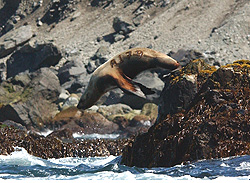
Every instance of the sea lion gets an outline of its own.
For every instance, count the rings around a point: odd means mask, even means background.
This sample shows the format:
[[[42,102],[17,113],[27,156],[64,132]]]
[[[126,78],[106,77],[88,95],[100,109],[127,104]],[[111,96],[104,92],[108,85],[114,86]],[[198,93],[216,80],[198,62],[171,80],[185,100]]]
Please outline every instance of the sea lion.
[[[95,104],[102,95],[108,91],[116,88],[120,88],[126,93],[134,94],[140,97],[145,98],[145,94],[153,94],[154,92],[150,89],[143,85],[139,83],[132,81],[133,78],[141,72],[145,70],[154,68],[159,67],[167,69],[174,70],[180,68],[180,64],[172,58],[164,54],[151,49],[145,48],[133,48],[121,53],[120,53],[97,68],[93,73],[88,85],[79,102],[77,108],[82,109],[86,109],[90,107]]]

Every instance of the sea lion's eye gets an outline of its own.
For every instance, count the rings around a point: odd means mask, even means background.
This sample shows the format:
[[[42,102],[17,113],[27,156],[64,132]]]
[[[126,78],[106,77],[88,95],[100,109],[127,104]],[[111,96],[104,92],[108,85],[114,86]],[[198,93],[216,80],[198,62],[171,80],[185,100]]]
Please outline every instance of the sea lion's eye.
[[[141,58],[143,55],[143,51],[139,50],[135,51],[135,54],[139,56]]]
[[[112,59],[110,63],[110,64],[112,68],[116,65],[117,65],[117,61],[116,63],[115,59]]]

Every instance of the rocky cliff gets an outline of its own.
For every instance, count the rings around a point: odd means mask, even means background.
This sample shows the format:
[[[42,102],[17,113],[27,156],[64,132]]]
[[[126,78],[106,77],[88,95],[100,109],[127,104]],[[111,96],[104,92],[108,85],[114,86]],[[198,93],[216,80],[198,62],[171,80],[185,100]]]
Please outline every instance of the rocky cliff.
[[[249,96],[250,92],[250,61],[244,60],[237,61],[231,64],[222,67],[216,70],[216,69],[206,64],[201,60],[195,60],[189,64],[176,75],[171,76],[170,81],[166,84],[161,96],[161,102],[159,112],[158,121],[151,127],[147,133],[138,136],[124,150],[122,162],[127,165],[131,166],[146,167],[167,167],[179,164],[202,159],[220,158],[225,157],[249,154],[250,140],[249,142],[250,131],[249,111],[250,109],[250,100]]]

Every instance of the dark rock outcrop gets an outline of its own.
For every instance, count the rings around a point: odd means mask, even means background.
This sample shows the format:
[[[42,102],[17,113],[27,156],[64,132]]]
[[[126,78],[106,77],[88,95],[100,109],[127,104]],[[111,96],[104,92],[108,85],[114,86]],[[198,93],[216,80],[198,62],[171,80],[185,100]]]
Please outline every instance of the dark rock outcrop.
[[[123,34],[121,35],[126,35],[133,31],[134,31],[134,27],[130,24],[122,20],[120,19],[122,18],[116,17],[113,20],[113,27],[116,33]]]
[[[71,13],[75,11],[75,4],[79,3],[77,2],[79,1],[63,0],[53,0],[55,1],[51,1],[51,2],[49,5],[45,14],[41,19],[42,22],[47,24],[49,25],[55,23],[57,23],[68,17],[70,14]]]
[[[200,52],[196,50],[190,50],[180,49],[176,51],[171,51],[168,55],[176,60],[183,66],[187,65],[189,62],[197,59],[201,59],[205,60],[205,56]]]
[[[98,49],[93,57],[91,57],[91,59],[88,64],[86,68],[87,68],[87,72],[90,73],[94,72],[94,70],[102,64],[106,62],[107,61],[108,61],[107,55],[111,54],[110,53],[109,48],[106,46],[102,46],[99,48]]]
[[[58,71],[58,77],[60,81],[61,86],[65,89],[72,93],[76,92],[79,89],[84,89],[88,83],[90,76],[87,75],[87,72],[84,64],[78,59],[73,59],[75,60],[70,60],[65,63]]]
[[[18,74],[27,70],[31,72],[38,70],[40,68],[44,67],[48,67],[56,65],[58,63],[62,56],[60,51],[54,44],[50,43],[39,44],[30,42],[22,47],[21,49],[17,51],[13,54],[11,56],[7,61],[7,78],[12,77]]]
[[[128,166],[149,167],[167,167],[182,163],[204,159],[219,158],[239,155],[250,154],[249,147],[250,149],[250,122],[249,118],[250,102],[250,80],[249,76],[250,68],[250,61],[238,61],[215,70],[211,67],[206,69],[198,69],[193,65],[200,66],[202,62],[196,60],[187,65],[177,76],[172,76],[169,89],[181,81],[190,67],[192,72],[196,73],[197,80],[196,85],[197,94],[193,96],[193,100],[188,98],[181,101],[181,111],[176,111],[174,115],[169,114],[169,109],[168,105],[172,105],[172,103],[167,104],[164,98],[162,98],[165,107],[160,110],[160,114],[165,114],[164,118],[160,118],[149,130],[148,132],[139,136],[125,148],[123,155],[122,162]],[[166,97],[168,90],[164,89],[162,97]],[[185,100],[188,104],[184,105]]]

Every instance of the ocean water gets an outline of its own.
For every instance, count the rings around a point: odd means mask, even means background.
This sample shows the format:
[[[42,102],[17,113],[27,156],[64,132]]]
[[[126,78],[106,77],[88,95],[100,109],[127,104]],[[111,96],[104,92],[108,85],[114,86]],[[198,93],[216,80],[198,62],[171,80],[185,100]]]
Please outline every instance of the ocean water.
[[[144,168],[130,167],[120,164],[121,156],[78,158],[71,158],[51,159],[45,160],[28,154],[26,150],[22,148],[16,147],[16,150],[12,154],[7,156],[1,155],[0,158],[0,183],[4,180],[10,181],[17,180],[30,181],[37,180],[41,181],[46,180],[66,180],[77,181],[77,182],[85,180],[172,180],[170,181],[179,180],[188,180],[192,181],[197,180],[212,180],[227,181],[228,179],[233,180],[250,180],[250,156],[243,156],[212,160],[204,160],[186,165],[178,165],[168,168]]]

